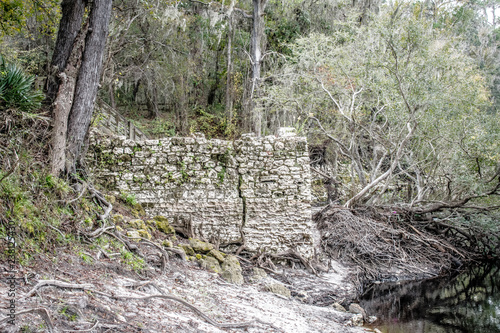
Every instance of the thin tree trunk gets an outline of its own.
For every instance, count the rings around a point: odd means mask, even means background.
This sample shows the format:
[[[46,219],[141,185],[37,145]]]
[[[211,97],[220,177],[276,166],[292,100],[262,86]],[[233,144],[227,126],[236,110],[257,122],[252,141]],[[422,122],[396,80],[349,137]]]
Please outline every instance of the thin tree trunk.
[[[255,105],[254,98],[259,96],[260,90],[261,67],[262,53],[261,45],[264,32],[264,22],[263,18],[264,12],[268,0],[253,0],[253,21],[251,41],[251,53],[252,71],[251,84],[248,107],[249,105],[249,109],[248,115],[250,116],[252,129],[257,136],[261,135],[262,120],[260,112],[256,109]]]
[[[92,7],[89,17],[89,27],[85,42],[85,48],[79,73],[76,84],[75,93],[68,124],[68,130],[66,156],[66,171],[70,173],[76,172],[76,166],[79,161],[82,146],[89,127],[93,111],[98,88],[103,56],[112,8],[112,0],[93,0]]]
[[[76,37],[81,28],[85,9],[85,2],[82,0],[63,0],[61,4],[62,16],[59,27],[54,53],[51,62],[51,66],[50,70],[51,74],[48,79],[47,86],[47,101],[52,102],[55,100],[59,87],[57,76],[64,71],[73,48]]]
[[[227,15],[228,15],[228,21],[227,44],[227,66],[226,89],[226,116],[229,124],[233,119],[233,97],[232,90],[233,92],[232,71],[232,50],[233,28],[233,11],[235,3],[235,0],[231,0]]]
[[[414,129],[415,131],[415,126],[411,127],[411,124],[408,122],[407,124],[408,130],[407,134],[400,144],[389,169],[381,175],[374,180],[368,184],[359,192],[354,196],[347,201],[344,205],[344,207],[351,208],[356,205],[357,202],[368,193],[368,192],[382,181],[389,177],[397,166],[402,154],[403,149],[408,141],[413,135]]]

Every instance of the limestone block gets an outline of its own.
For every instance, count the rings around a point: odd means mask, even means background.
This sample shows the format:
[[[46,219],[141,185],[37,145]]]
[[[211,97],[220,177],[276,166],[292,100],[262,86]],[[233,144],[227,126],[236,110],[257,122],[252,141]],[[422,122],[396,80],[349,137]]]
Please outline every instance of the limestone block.
[[[224,279],[229,282],[236,284],[243,284],[243,277],[241,273],[242,271],[240,264],[237,258],[232,255],[228,255],[225,259],[221,266],[222,271],[221,274]]]
[[[291,294],[290,290],[285,286],[283,284],[277,283],[271,283],[266,285],[267,290],[275,294],[283,296],[287,298],[290,298]]]

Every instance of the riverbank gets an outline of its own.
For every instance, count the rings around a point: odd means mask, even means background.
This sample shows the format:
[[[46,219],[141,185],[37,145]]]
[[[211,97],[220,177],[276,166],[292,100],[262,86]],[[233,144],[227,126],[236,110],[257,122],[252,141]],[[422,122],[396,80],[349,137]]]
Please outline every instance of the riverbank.
[[[94,332],[109,330],[117,332],[238,332],[242,329],[213,326],[197,312],[183,304],[171,299],[154,298],[146,299],[154,295],[172,295],[195,307],[214,322],[235,324],[247,322],[243,327],[246,332],[320,332],[353,333],[366,332],[366,329],[351,326],[353,314],[339,311],[331,306],[321,306],[321,297],[326,302],[333,298],[338,299],[352,296],[354,285],[347,280],[350,270],[336,262],[329,273],[315,276],[304,271],[280,267],[278,277],[268,273],[255,278],[249,269],[243,269],[245,282],[241,285],[226,282],[218,274],[202,268],[195,261],[184,261],[179,258],[171,258],[163,275],[160,268],[141,272],[128,269],[110,259],[98,258],[98,251],[87,253],[97,261],[86,262],[79,256],[66,251],[60,251],[56,259],[42,254],[29,266],[16,273],[16,312],[42,308],[46,310],[54,328],[53,332],[65,330],[88,330]],[[17,332],[28,329],[38,332],[41,326],[47,332],[48,322],[36,312],[16,316],[15,325],[4,323],[0,325],[0,332]],[[39,282],[48,280],[73,284],[73,288],[47,286],[36,290],[27,297]],[[6,266],[1,263],[2,277],[0,284],[0,295],[7,295]],[[271,291],[271,286],[281,286],[290,291],[288,295],[276,288]],[[85,286],[83,290],[77,289],[78,286]]]

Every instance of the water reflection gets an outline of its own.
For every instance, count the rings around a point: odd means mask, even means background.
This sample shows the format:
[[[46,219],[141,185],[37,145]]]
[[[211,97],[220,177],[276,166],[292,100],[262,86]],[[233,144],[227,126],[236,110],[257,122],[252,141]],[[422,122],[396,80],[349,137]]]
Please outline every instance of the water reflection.
[[[380,319],[373,326],[386,333],[500,333],[500,266],[490,264],[474,267],[456,276],[419,282],[403,283],[386,283],[374,286],[367,290],[361,302],[361,306],[370,314],[376,315]]]

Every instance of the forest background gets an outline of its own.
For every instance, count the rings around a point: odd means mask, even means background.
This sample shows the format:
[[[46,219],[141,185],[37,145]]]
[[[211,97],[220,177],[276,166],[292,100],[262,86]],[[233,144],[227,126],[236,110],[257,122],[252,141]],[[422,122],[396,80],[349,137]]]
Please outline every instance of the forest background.
[[[307,0],[201,1],[114,0],[96,102],[116,109],[152,138],[204,132],[208,137],[235,138],[246,131],[261,135],[273,134],[278,127],[292,127],[309,138],[313,172],[322,175],[315,185],[328,191],[327,200],[350,207],[365,205],[384,207],[391,212],[411,215],[412,219],[424,217],[455,225],[471,224],[498,233],[500,173],[499,118],[497,111],[500,104],[500,32],[497,21],[499,1],[407,1],[403,2]],[[2,58],[0,93],[2,110],[15,109],[25,118],[46,119],[48,131],[53,124],[54,112],[51,107],[50,81],[54,74],[53,57],[61,14],[61,3],[55,0],[0,0],[0,47]],[[2,150],[4,155],[1,181],[8,177],[19,159],[17,143],[12,140]],[[19,100],[9,95],[9,74],[22,67],[26,73]],[[88,8],[83,17],[90,15]]]

